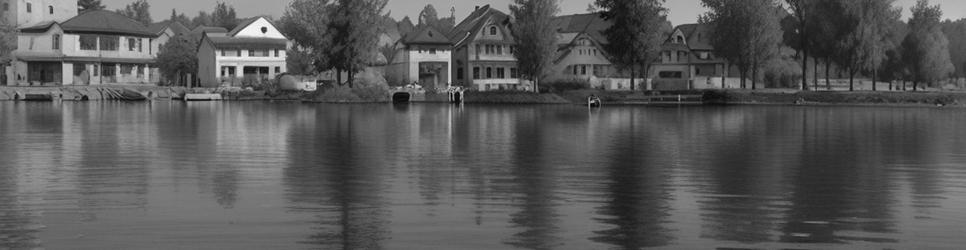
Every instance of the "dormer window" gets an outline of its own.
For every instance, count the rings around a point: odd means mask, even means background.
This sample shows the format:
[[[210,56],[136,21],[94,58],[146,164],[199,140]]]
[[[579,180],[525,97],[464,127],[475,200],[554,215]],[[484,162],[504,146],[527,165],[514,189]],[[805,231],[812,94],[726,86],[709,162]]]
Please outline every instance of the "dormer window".
[[[497,28],[495,26],[491,26],[493,27],[490,27],[490,35],[495,35],[493,36],[497,35]]]
[[[682,44],[684,43],[684,37],[682,36],[677,36],[677,43]]]

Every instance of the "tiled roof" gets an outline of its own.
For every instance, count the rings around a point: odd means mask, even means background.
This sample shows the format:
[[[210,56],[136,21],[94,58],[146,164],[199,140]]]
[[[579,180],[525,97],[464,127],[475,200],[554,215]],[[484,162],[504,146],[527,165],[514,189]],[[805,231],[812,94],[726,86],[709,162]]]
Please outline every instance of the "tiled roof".
[[[228,33],[228,30],[222,27],[204,26],[199,26],[197,27],[191,31],[192,34],[211,33]]]
[[[155,34],[159,34],[164,31],[165,28],[170,28],[174,31],[176,35],[179,34],[186,34],[190,33],[190,30],[180,22],[167,20],[169,21],[166,21],[155,23],[148,26],[149,31]]]
[[[448,39],[444,33],[438,31],[438,30],[427,25],[415,31],[408,34],[402,39],[403,43],[408,44],[451,44],[450,39]]]
[[[597,13],[589,13],[587,14],[582,14],[561,16],[554,18],[554,26],[557,32],[565,34],[572,33],[585,33],[595,40],[600,43],[606,44],[608,41],[604,33],[604,31],[612,26],[612,22],[604,19]]]
[[[681,30],[687,40],[687,43],[690,48],[694,50],[712,50],[714,49],[710,42],[710,27],[705,24],[685,24],[677,27],[676,29]]]
[[[104,33],[122,35],[145,36],[154,36],[155,34],[151,33],[146,26],[132,19],[117,13],[111,11],[101,10],[84,12],[62,23],[61,26],[65,32],[74,33]]]
[[[448,36],[452,44],[456,45],[465,39],[472,39],[474,34],[478,34],[480,29],[491,20],[494,23],[501,23],[509,22],[509,15],[490,7],[490,5],[486,5],[477,9],[453,29]],[[505,36],[505,43],[513,43],[513,36]]]

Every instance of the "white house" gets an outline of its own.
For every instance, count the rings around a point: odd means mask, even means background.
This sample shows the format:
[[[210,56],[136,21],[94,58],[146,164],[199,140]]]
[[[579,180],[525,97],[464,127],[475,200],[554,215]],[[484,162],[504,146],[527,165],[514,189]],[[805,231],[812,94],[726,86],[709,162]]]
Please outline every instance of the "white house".
[[[21,28],[18,38],[18,49],[13,52],[12,74],[7,78],[18,85],[88,85],[121,83],[128,84],[139,84],[152,83],[152,74],[156,74],[157,70],[152,70],[158,50],[157,35],[148,31],[147,27],[129,18],[111,11],[88,11],[62,22],[54,21],[47,21],[31,26]]]
[[[199,44],[198,55],[199,78],[203,87],[216,87],[226,83],[238,87],[245,81],[260,81],[274,78],[279,74],[287,71],[286,58],[286,50],[289,46],[289,41],[272,22],[263,17],[255,17],[242,22],[233,30],[227,33],[205,32]]]
[[[6,24],[19,28],[27,27],[46,22],[63,22],[77,15],[77,0],[0,0],[0,16]],[[15,70],[12,58],[0,58],[0,85],[16,85]]]
[[[387,71],[388,79],[391,84],[400,85],[414,83],[418,83],[425,88],[436,89],[445,89],[452,85],[452,47],[448,37],[443,33],[431,27],[426,26],[405,36],[401,42],[403,47],[395,56]]]

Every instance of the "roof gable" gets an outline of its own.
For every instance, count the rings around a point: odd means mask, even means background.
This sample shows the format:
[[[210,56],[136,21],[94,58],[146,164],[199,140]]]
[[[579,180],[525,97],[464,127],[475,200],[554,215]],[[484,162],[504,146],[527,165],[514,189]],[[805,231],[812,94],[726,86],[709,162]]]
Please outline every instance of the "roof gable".
[[[287,39],[279,30],[275,24],[263,17],[255,17],[245,20],[234,29],[228,33],[228,36],[235,37],[249,37],[264,38]]]
[[[668,40],[670,42],[675,42],[677,36],[682,35],[685,37],[685,42],[688,47],[693,50],[712,50],[715,48],[711,45],[710,26],[703,24],[685,24],[677,27]]]
[[[478,34],[480,34],[483,28],[492,24],[497,24],[505,35],[505,40],[512,42],[512,38],[506,30],[507,26],[509,23],[509,16],[501,11],[491,8],[490,5],[485,5],[472,13],[458,25],[450,33],[449,37],[451,42],[456,46],[462,45],[467,41],[471,41],[475,39]]]

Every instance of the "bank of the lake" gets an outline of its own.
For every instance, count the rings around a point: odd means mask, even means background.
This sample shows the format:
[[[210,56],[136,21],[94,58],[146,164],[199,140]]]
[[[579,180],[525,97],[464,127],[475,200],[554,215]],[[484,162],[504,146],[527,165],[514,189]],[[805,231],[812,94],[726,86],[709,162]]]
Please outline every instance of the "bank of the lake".
[[[560,93],[562,97],[573,103],[580,104],[586,101],[587,97],[593,95],[598,97],[605,103],[615,105],[642,104],[647,100],[656,96],[673,96],[694,97],[700,99],[699,103],[711,105],[838,105],[887,106],[937,106],[966,107],[966,92],[918,92],[866,91],[846,92],[838,91],[808,91],[768,89],[765,90],[706,90],[657,92],[653,91],[644,92],[587,90],[571,91]]]

